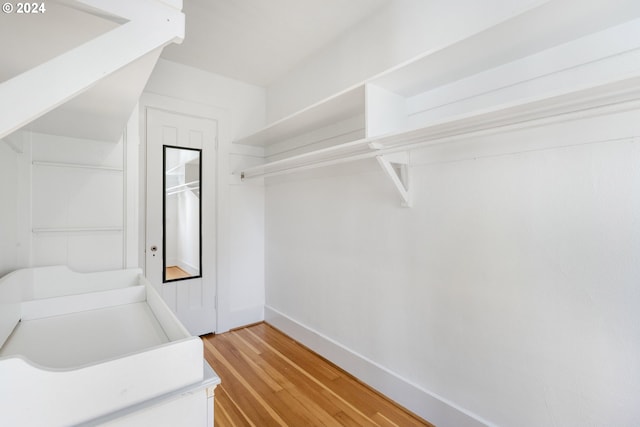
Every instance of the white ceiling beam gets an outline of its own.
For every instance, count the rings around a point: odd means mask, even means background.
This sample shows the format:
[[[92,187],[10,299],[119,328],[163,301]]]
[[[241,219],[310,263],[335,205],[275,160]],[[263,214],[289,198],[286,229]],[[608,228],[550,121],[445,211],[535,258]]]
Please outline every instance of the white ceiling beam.
[[[164,3],[152,0],[140,0],[132,3],[122,0],[80,0],[84,4],[97,8],[104,7],[104,12],[121,14],[128,22],[84,44],[0,84],[0,139],[10,134],[86,90],[103,78],[150,52],[173,42],[181,42],[184,37],[184,13]]]
[[[182,0],[176,0],[172,1],[166,0],[137,0],[133,1],[129,0],[59,0],[59,2],[78,10],[120,21],[124,20],[129,21],[140,19],[147,19],[157,17],[174,12],[180,12],[182,9]]]

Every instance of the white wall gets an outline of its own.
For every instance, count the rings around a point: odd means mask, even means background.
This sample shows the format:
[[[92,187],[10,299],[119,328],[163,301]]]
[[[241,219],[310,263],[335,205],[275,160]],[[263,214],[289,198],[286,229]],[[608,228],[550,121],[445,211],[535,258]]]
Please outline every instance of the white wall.
[[[636,402],[640,399],[640,364],[635,360],[640,348],[640,294],[634,289],[640,272],[636,255],[640,247],[640,168],[640,110],[635,106],[616,106],[538,122],[451,140],[409,153],[414,208],[400,208],[400,196],[374,160],[267,179],[266,193],[266,320],[438,426],[531,426],[634,425],[640,417]],[[500,19],[473,8],[458,10],[450,3],[435,18],[425,12],[437,2],[397,1],[295,69],[268,90],[269,120],[281,117],[408,59]],[[597,85],[638,73],[637,51],[626,46],[625,31],[635,32],[638,24],[631,22],[604,35],[579,39],[407,99],[410,127],[535,96],[550,96],[574,87]],[[523,8],[534,2],[502,2]],[[432,17],[437,25],[423,25]]]
[[[264,315],[264,189],[260,183],[247,185],[241,184],[237,176],[230,173],[241,165],[259,162],[263,151],[230,144],[237,136],[257,130],[265,124],[265,90],[261,88],[161,59],[155,69],[145,90],[145,94],[162,96],[163,108],[179,112],[183,109],[201,105],[203,110],[222,111],[220,125],[221,133],[219,141],[218,202],[218,332],[262,320]]]
[[[178,265],[184,270],[193,274],[198,274],[201,270],[200,265],[200,205],[199,198],[190,191],[178,194],[178,206],[177,211],[179,228],[177,232],[179,236],[178,243]]]
[[[18,174],[18,153],[10,146],[6,143],[0,140],[0,198],[3,202],[0,205],[0,277],[19,267],[17,254],[18,236],[18,207],[19,189],[17,184]]]
[[[122,139],[117,143],[57,136],[31,132],[27,132],[31,144],[32,160],[31,172],[32,182],[31,190],[32,212],[32,261],[34,266],[53,265],[66,265],[77,271],[98,271],[124,268],[125,263],[124,224],[125,209],[124,200],[124,143]]]
[[[491,26],[515,14],[542,2],[538,0],[493,0],[480,2],[472,0],[444,1],[394,0],[351,30],[309,57],[275,82],[269,87],[267,102],[269,123],[381,73],[427,52],[441,48]]]
[[[172,197],[167,197],[165,201],[165,250],[165,258],[167,266],[177,266],[179,261],[178,248],[178,224],[179,218],[178,199],[177,195]]]
[[[137,214],[137,181],[127,180],[131,173],[125,152],[133,145],[137,151],[137,141],[134,134],[115,142],[55,135],[36,132],[27,127],[7,137],[8,143],[0,143],[2,170],[5,175],[0,194],[6,202],[1,210],[0,227],[7,236],[2,239],[2,258],[0,275],[19,268],[49,265],[66,265],[75,270],[84,272],[110,270],[137,266],[137,251],[129,248],[137,246],[137,222],[129,220]],[[138,159],[130,158],[133,163]]]
[[[388,372],[424,395],[412,409],[439,425],[464,425],[427,410],[432,395],[488,424],[530,426],[633,425],[639,420],[640,376],[640,322],[638,289],[640,241],[640,129],[638,109],[614,115],[548,125],[464,141],[411,153],[415,207],[400,208],[399,198],[375,162],[314,171],[285,178],[273,178],[266,190],[266,259],[267,307],[277,322],[296,324],[355,355],[359,362],[345,367],[356,371],[366,363]],[[401,386],[395,398],[404,398]]]

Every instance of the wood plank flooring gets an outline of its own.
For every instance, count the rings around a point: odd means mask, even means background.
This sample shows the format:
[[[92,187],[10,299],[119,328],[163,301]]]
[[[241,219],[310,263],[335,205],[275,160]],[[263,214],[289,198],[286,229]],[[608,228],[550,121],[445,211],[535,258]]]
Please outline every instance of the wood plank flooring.
[[[191,274],[190,274],[179,267],[177,266],[170,266],[166,267],[166,279],[168,280],[172,280],[182,278],[186,278],[191,276]]]
[[[425,422],[363,384],[342,370],[267,324],[262,323],[223,334],[203,336],[205,357],[223,381],[215,390],[215,427],[240,426],[292,426],[296,427],[309,426],[432,426]]]

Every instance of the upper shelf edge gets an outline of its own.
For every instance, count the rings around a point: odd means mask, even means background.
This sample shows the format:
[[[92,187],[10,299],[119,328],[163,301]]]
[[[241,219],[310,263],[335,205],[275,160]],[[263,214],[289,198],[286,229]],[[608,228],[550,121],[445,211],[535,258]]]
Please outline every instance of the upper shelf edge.
[[[267,146],[272,144],[330,124],[343,119],[364,113],[365,103],[365,85],[358,85],[312,105],[291,115],[277,121],[257,132],[234,141],[235,144],[240,144],[258,146]]]

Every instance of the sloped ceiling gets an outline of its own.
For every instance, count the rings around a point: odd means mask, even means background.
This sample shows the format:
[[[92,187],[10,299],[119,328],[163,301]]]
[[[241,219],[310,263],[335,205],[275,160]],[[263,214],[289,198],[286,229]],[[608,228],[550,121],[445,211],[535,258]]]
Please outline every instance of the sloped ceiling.
[[[321,48],[390,1],[385,0],[185,0],[183,10],[186,15],[186,40],[180,45],[167,46],[162,53],[163,58],[225,76],[260,86],[267,86],[309,55]]]
[[[115,28],[118,24],[109,20],[90,14],[56,2],[46,2],[46,13],[29,15],[19,14],[0,14],[0,59],[0,83],[20,74]],[[53,110],[27,125],[28,130],[50,134],[115,142],[122,136],[124,126],[133,109],[160,54],[159,50],[147,55],[107,77],[85,92]]]

